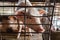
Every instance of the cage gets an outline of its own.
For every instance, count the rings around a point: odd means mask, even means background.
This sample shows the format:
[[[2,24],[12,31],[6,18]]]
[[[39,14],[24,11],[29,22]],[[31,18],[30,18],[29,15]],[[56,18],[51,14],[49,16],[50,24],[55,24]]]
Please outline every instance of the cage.
[[[23,3],[21,4],[20,2],[21,2],[21,0],[17,0],[15,1],[15,0],[12,1],[12,0],[4,0],[0,2],[0,8],[1,10],[0,10],[0,18],[1,20],[0,20],[0,28],[2,28],[0,29],[0,40],[52,40],[50,39],[51,38],[51,26],[52,26],[52,18],[53,18],[54,8],[55,7],[55,0],[51,2],[51,0],[36,0],[34,1],[34,0],[23,0],[23,2],[25,2],[25,3]],[[37,31],[37,28],[39,25],[42,25],[45,30],[45,32],[41,33],[41,32],[36,32]],[[39,20],[36,20],[34,18],[41,18],[41,19],[39,23]],[[19,12],[20,10],[23,10],[23,12]],[[19,12],[19,14],[15,14],[16,12]],[[38,23],[35,22],[35,21],[38,21]],[[40,14],[36,14],[36,13],[40,13]],[[35,13],[35,14],[32,14],[32,13]],[[22,5],[21,7],[20,5]],[[27,11],[29,12],[27,13]],[[23,23],[21,21],[23,21]],[[26,2],[29,1],[29,2]],[[30,4],[29,4],[30,1]],[[20,14],[20,13],[22,13]],[[20,3],[20,4],[19,4]],[[28,10],[29,10],[29,11]],[[36,10],[37,10],[37,11]],[[42,12],[41,11],[42,11]],[[40,12],[41,12],[41,13]],[[28,13],[29,13],[29,14]],[[32,16],[33,15],[33,16]],[[41,23],[40,23],[41,22]],[[22,26],[22,27],[21,27]],[[38,28],[39,29],[39,28]],[[18,38],[17,38],[18,37]]]

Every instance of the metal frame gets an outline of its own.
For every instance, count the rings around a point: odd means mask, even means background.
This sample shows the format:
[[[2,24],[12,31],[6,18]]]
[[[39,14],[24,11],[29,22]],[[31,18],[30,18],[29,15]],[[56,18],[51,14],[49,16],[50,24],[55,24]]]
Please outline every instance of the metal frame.
[[[55,0],[54,1],[54,6],[50,5],[52,6],[0,6],[1,7],[18,7],[25,8],[25,12],[26,10],[26,8],[33,7],[37,7],[35,8],[42,7],[53,7],[52,15],[48,16],[31,16],[34,17],[51,17],[51,21],[50,19],[51,23],[51,24],[26,24],[25,23],[26,18],[25,17],[29,15],[24,15],[26,14],[22,15],[5,15],[6,16],[24,16],[24,23],[25,25],[49,25],[51,29],[53,16],[55,4]],[[38,33],[36,32],[26,32],[26,28],[24,34],[24,40],[25,40],[26,33]],[[43,33],[46,34],[50,35],[51,32],[49,28],[50,33]],[[18,27],[19,25],[23,25],[24,24],[19,24],[19,21],[18,23]],[[26,4],[26,0],[25,0],[25,4]],[[20,33],[22,32],[18,32],[16,33]],[[1,15],[0,16],[5,16],[3,15]],[[2,33],[6,33],[4,32],[2,32]],[[19,20],[17,19],[18,22]],[[16,23],[11,23],[14,24]],[[4,4],[4,1],[3,2]],[[3,11],[4,11],[4,10],[3,9]],[[1,35],[1,32],[0,33]],[[49,40],[49,39],[48,38],[48,40]]]

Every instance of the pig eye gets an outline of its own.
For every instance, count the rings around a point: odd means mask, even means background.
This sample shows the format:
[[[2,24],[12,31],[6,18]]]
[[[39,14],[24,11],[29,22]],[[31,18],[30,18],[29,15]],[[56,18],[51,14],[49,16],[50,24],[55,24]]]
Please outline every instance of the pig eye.
[[[26,14],[23,10],[21,13],[22,14],[24,14],[22,15]]]

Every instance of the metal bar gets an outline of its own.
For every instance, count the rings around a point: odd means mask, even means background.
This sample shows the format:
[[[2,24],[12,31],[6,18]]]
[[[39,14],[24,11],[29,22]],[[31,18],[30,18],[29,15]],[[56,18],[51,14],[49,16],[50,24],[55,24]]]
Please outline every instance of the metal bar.
[[[26,15],[25,16],[36,17],[51,17],[53,15],[41,16],[34,16]],[[4,17],[2,16],[24,16],[24,15],[0,15],[0,16]]]
[[[11,32],[10,34],[22,33],[26,33],[24,32]],[[25,32],[28,33],[40,33],[42,32]],[[46,32],[44,33],[42,34],[48,34],[50,32]],[[8,33],[6,32],[0,32],[1,33]]]
[[[54,0],[54,5],[52,13],[52,16],[51,20],[52,18],[50,28],[51,30],[52,24],[54,13],[54,11],[56,0]],[[50,31],[50,38],[51,40],[51,35],[52,33],[50,29]]]
[[[51,5],[52,6],[13,6],[7,5],[9,6],[0,6],[1,7],[19,7],[23,8],[34,7],[55,7]]]
[[[24,40],[26,40],[26,26],[25,22],[26,20],[26,15],[24,13],[24,23],[25,27],[24,32],[25,30],[24,36]],[[25,8],[25,13],[26,11],[26,6]],[[26,4],[26,0],[25,1],[25,6]]]
[[[25,23],[25,25],[52,25],[50,24],[27,24]],[[17,25],[17,23],[8,23],[11,25]],[[6,23],[2,23],[4,25],[8,25]],[[19,22],[19,25],[24,25],[24,24],[20,24]],[[0,25],[1,25],[1,24],[0,23]]]

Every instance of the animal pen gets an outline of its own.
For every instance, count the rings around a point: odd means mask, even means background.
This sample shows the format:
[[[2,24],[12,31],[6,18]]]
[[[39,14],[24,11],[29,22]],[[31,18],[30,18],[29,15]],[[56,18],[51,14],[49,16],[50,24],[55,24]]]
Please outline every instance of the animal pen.
[[[54,7],[55,7],[55,0],[51,1],[50,0],[17,0],[15,1],[15,0],[13,1],[13,0],[10,1],[8,0],[8,1],[6,1],[4,0],[0,2],[0,40],[51,40],[51,34],[52,32],[51,32],[51,27],[52,27],[52,19],[53,19],[53,16],[54,14],[53,13],[54,13]],[[42,27],[46,30],[44,32],[41,32],[41,30],[39,31],[39,24],[41,26],[42,25]],[[23,10],[23,12],[20,12],[21,10]],[[40,13],[40,14],[37,14],[37,13]],[[38,20],[38,18],[41,18]],[[23,3],[20,3],[23,2]],[[27,13],[27,12],[29,12]],[[29,10],[29,11],[28,11]],[[18,13],[17,13],[18,12]],[[28,13],[29,13],[29,14]],[[35,19],[36,18],[36,19]],[[40,20],[40,21],[39,20]],[[23,21],[23,22],[22,22]]]

